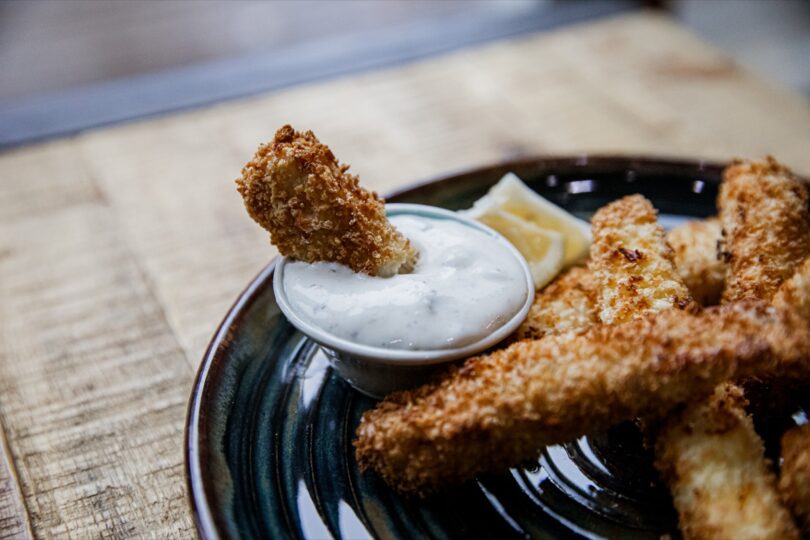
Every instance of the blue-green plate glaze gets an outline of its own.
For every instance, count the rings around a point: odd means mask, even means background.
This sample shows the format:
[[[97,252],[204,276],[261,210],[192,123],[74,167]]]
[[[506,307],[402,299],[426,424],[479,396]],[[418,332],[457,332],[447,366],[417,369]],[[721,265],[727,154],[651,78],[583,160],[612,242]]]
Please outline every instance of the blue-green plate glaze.
[[[203,538],[631,538],[658,539],[665,533],[677,538],[674,513],[667,493],[658,485],[636,427],[626,424],[564,445],[545,448],[537,460],[503,474],[486,476],[423,500],[402,496],[390,490],[375,474],[358,472],[351,443],[361,414],[375,402],[353,390],[333,373],[319,348],[296,331],[279,312],[272,292],[272,263],[259,274],[238,299],[216,333],[204,357],[191,397],[186,435],[186,461],[189,492],[198,529]],[[625,194],[642,193],[651,199],[667,224],[687,216],[702,217],[714,214],[720,166],[695,162],[605,157],[523,159],[456,175],[412,187],[387,197],[389,202],[412,202],[454,209],[467,208],[506,172],[515,172],[537,192],[584,219],[602,205]]]

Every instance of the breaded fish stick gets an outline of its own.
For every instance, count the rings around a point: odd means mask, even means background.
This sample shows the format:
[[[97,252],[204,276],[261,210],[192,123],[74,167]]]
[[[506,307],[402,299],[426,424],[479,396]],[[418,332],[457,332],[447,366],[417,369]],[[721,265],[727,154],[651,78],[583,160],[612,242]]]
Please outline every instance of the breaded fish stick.
[[[788,511],[782,504],[776,486],[776,479],[765,458],[763,443],[755,431],[751,418],[745,411],[746,402],[740,387],[732,384],[724,384],[717,387],[710,398],[688,406],[682,411],[667,418],[655,442],[656,466],[671,490],[675,506],[679,514],[679,526],[685,539],[798,539],[799,535]]]
[[[810,423],[788,430],[781,439],[781,452],[782,464],[780,472],[779,489],[785,503],[792,512],[805,536],[810,537]]]
[[[686,538],[794,538],[799,536],[778,497],[775,477],[764,458],[762,442],[740,400],[729,399],[720,407],[710,400],[691,403],[681,415],[664,424],[658,436],[656,465],[666,479],[679,515],[680,526]],[[805,189],[787,170],[770,158],[764,162],[737,163],[726,169],[718,200],[724,236],[725,259],[729,262],[722,301],[726,303],[748,298],[770,301],[781,282],[795,271],[808,250],[806,213],[807,195]],[[797,282],[796,294],[781,303],[800,311],[808,288]],[[742,390],[736,387],[717,390],[722,394],[742,394]],[[783,238],[784,233],[801,236]]]
[[[742,390],[733,385],[721,385],[710,399],[698,401],[686,407],[682,414],[674,415],[665,421],[656,440],[656,465],[672,492],[682,532],[686,538],[798,538],[786,508],[781,506],[775,487],[775,478],[765,462],[763,445],[743,407]],[[600,291],[626,283],[644,283],[643,297],[669,297],[678,284],[686,290],[681,277],[672,265],[662,228],[650,226],[657,219],[651,206],[643,214],[639,205],[634,213],[626,197],[600,210],[594,217],[594,242],[592,246],[592,262],[600,261]],[[636,295],[619,289],[619,294],[602,294],[600,308],[620,312],[623,320],[635,318],[646,312],[672,309],[674,302],[654,302],[639,306]],[[635,267],[627,264],[611,265],[612,259],[595,257],[594,253],[604,254],[617,251],[627,241],[644,246],[646,251],[660,254],[653,266]],[[709,231],[696,253],[710,250],[715,259],[719,225],[713,235]],[[603,213],[612,215],[609,222],[602,217]],[[681,230],[695,229],[694,225]],[[682,263],[681,272],[688,266]],[[698,259],[697,265],[706,265]]]
[[[806,186],[787,169],[771,157],[761,161],[738,162],[725,169],[718,199],[724,238],[722,252],[728,264],[723,301],[729,302],[747,298],[770,300],[784,280],[788,279],[810,252],[810,216],[808,212],[808,194]]]
[[[589,266],[598,285],[598,316],[602,323],[609,324],[621,323],[642,315],[674,307],[692,310],[696,308],[687,289],[675,268],[672,250],[665,240],[664,229],[657,223],[657,212],[649,201],[640,195],[631,195],[610,203],[596,212],[591,221],[593,236],[590,253],[591,260]]]
[[[362,416],[355,443],[359,467],[377,471],[389,484],[402,491],[424,493],[469,479],[484,471],[500,471],[537,456],[544,446],[560,442],[640,416],[656,416],[668,412],[674,405],[710,393],[719,382],[741,376],[794,376],[805,372],[810,362],[810,334],[807,322],[790,312],[758,303],[741,303],[707,310],[698,316],[678,310],[668,310],[619,325],[597,325],[582,333],[575,331],[531,341],[521,341],[487,356],[471,358],[462,367],[451,368],[443,378],[415,390],[393,394]]]
[[[674,228],[667,233],[666,240],[673,249],[675,266],[680,276],[694,299],[703,306],[709,306],[719,303],[725,283],[725,263],[718,255],[718,244],[722,237],[722,227],[718,218],[710,218],[703,220],[687,222]]]
[[[810,537],[810,423],[787,431],[781,439],[781,459],[782,463],[779,480],[779,489],[784,501],[793,514],[804,535]],[[774,305],[781,307],[792,306],[806,319],[810,320],[810,296],[803,295],[803,291],[810,290],[810,257],[804,261],[797,273],[783,284],[774,298]]]
[[[348,173],[348,166],[340,164],[326,145],[321,144],[312,132],[295,132],[291,126],[285,125],[277,131],[272,142],[260,146],[252,160],[245,165],[241,178],[235,182],[251,217],[270,233],[272,242],[281,254],[308,262],[325,261],[341,263],[355,271],[381,276],[410,271],[416,259],[416,252],[407,239],[394,229],[386,217],[384,202],[376,193],[367,191],[359,186],[357,177]]]
[[[597,323],[595,298],[596,288],[592,274],[588,269],[581,267],[574,267],[560,276],[538,293],[526,319],[511,337],[515,340],[528,339],[538,339],[550,333],[558,333],[587,327]]]

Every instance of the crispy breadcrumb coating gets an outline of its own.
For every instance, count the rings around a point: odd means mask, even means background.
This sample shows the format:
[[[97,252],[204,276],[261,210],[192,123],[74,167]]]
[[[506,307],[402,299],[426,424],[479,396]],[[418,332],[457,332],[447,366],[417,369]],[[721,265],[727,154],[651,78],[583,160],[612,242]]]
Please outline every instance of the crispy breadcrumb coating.
[[[681,528],[686,538],[786,538],[798,536],[779,499],[774,480],[763,454],[763,444],[744,408],[741,388],[734,386],[719,387],[713,399],[692,403],[682,415],[665,422],[656,445],[660,451],[655,462],[672,492]],[[803,186],[770,157],[766,162],[736,163],[726,169],[718,200],[723,234],[724,259],[729,263],[726,270],[726,288],[722,296],[723,304],[746,298],[769,301],[785,278],[791,275],[808,252],[807,193]],[[797,281],[779,302],[782,307],[790,307],[801,316],[803,302],[810,302],[808,282]],[[733,420],[726,431],[715,429]],[[733,395],[740,399],[720,399]]]
[[[235,182],[251,217],[270,233],[272,242],[281,254],[307,262],[326,261],[342,263],[356,272],[364,272],[371,275],[388,276],[411,269],[416,259],[416,252],[409,242],[387,220],[383,201],[376,193],[367,191],[359,186],[357,177],[348,173],[348,165],[340,165],[326,145],[320,143],[312,132],[296,132],[286,124],[277,131],[272,142],[261,145],[252,160],[244,166],[241,178]]]
[[[806,186],[785,167],[768,156],[765,160],[738,162],[726,168],[718,197],[718,204],[724,237],[722,252],[728,266],[723,301],[729,302],[747,298],[770,300],[784,280],[790,277],[810,251],[810,216],[808,212],[808,194]]]
[[[531,339],[538,339],[549,333],[559,333],[570,330],[585,328],[598,322],[596,315],[595,302],[596,286],[591,273],[587,268],[573,267],[561,275],[537,294],[526,319],[512,336],[512,340]]]
[[[781,456],[782,462],[779,481],[779,489],[785,503],[791,511],[796,519],[802,532],[806,537],[810,537],[810,423],[788,430],[781,439]]]
[[[394,393],[364,415],[357,430],[356,453],[361,470],[374,470],[399,491],[423,494],[448,485],[463,482],[484,471],[499,471],[536,457],[544,446],[563,442],[621,421],[664,414],[679,403],[708,394],[720,382],[741,376],[804,376],[810,362],[810,333],[807,322],[791,312],[754,302],[711,308],[697,316],[674,308],[618,325],[597,325],[584,332],[573,331],[532,341],[526,339],[489,355],[471,358],[460,367],[452,367],[440,378],[416,390]]]
[[[693,298],[703,306],[716,305],[720,300],[725,282],[725,274],[726,270],[724,261],[718,254],[718,244],[722,236],[722,228],[719,219],[715,217],[703,220],[690,221],[676,227],[667,233],[666,240],[673,249],[675,266],[678,272]]]
[[[691,402],[683,411],[667,419],[660,428],[656,440],[656,466],[669,488],[679,517],[679,526],[686,539],[740,538],[798,538],[798,534],[787,510],[783,505],[776,487],[776,481],[769,462],[764,458],[764,446],[750,416],[745,410],[746,404],[742,388],[734,384],[724,384],[717,387],[712,397]],[[774,380],[774,385],[791,382]]]
[[[783,499],[790,509],[805,536],[810,537],[810,423],[790,430],[783,435],[781,442],[781,451],[782,465],[780,470],[779,489]],[[792,306],[806,319],[810,321],[810,295],[805,295],[804,291],[810,290],[810,257],[804,261],[797,273],[782,285],[774,298],[774,305],[779,307]]]
[[[764,459],[764,448],[749,417],[745,414],[741,388],[723,383],[710,399],[694,401],[682,413],[671,416],[663,423],[655,443],[656,465],[671,490],[684,538],[797,538],[798,534],[786,509],[782,507],[775,486],[775,478]],[[600,262],[598,276],[604,279],[601,290],[624,283],[645,282],[644,297],[665,297],[673,285],[694,278],[693,285],[703,286],[708,275],[720,283],[710,292],[716,301],[722,291],[724,267],[716,262],[717,241],[720,237],[720,222],[692,222],[671,233],[676,248],[675,257],[681,264],[676,273],[668,255],[662,229],[655,222],[655,215],[650,204],[628,206],[625,198],[604,208],[594,218],[594,243],[592,247],[592,260]],[[638,245],[654,246],[654,252],[662,254],[654,264],[644,269],[623,264],[616,266],[594,257],[594,253],[609,253],[628,240]],[[645,306],[623,300],[624,294],[612,294],[600,294],[602,312],[619,304],[622,320],[632,319],[646,312],[673,309],[673,302],[652,302]],[[604,234],[605,230],[612,232],[619,227],[623,234]],[[611,220],[604,219],[600,214],[611,211]],[[604,231],[597,235],[597,225]]]
[[[766,539],[797,539],[799,535],[787,510],[782,504],[776,488],[776,478],[765,458],[763,443],[755,431],[751,417],[744,412],[746,403],[741,389],[737,385],[721,384],[708,399],[693,403],[667,419],[655,442],[656,466],[670,488],[679,517],[680,529],[685,539]]]
[[[631,195],[615,201],[598,210],[592,219],[593,240],[590,251],[591,260],[589,265],[599,286],[598,293],[598,316],[602,323],[609,324],[621,323],[644,314],[674,307],[692,310],[696,308],[687,289],[675,268],[672,249],[666,242],[664,230],[657,222],[657,211],[647,199],[640,195]]]
[[[790,307],[796,310],[804,318],[810,320],[810,296],[804,293],[810,289],[810,256],[808,256],[791,278],[784,282],[780,287],[773,299],[774,305],[781,307]]]

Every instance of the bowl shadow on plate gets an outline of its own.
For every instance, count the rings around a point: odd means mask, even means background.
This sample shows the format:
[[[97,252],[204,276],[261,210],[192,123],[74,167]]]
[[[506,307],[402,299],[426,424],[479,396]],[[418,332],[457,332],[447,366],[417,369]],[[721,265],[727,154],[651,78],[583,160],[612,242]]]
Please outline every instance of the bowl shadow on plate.
[[[649,456],[634,425],[627,424],[559,446],[547,447],[538,460],[502,474],[487,476],[422,500],[394,493],[375,475],[358,472],[351,440],[362,413],[375,402],[353,390],[330,370],[326,355],[285,321],[273,299],[271,265],[250,284],[227,316],[205,356],[190,403],[186,450],[189,489],[199,531],[204,538],[229,537],[256,538],[366,538],[659,538],[663,533],[678,537],[674,512],[667,491],[657,484]],[[713,214],[721,167],[704,163],[620,158],[548,158],[519,161],[464,173],[403,190],[389,197],[388,201],[430,204],[454,210],[468,207],[505,173],[511,170],[542,195],[586,220],[595,209],[624,194],[641,193],[649,197],[663,215],[703,217]]]

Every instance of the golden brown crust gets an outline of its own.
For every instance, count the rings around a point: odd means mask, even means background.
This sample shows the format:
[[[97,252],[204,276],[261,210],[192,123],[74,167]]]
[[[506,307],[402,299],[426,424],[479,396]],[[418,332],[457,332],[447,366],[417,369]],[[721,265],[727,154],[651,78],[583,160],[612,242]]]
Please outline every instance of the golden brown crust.
[[[793,376],[806,373],[810,359],[810,335],[806,321],[762,303],[743,303],[708,309],[697,316],[678,310],[668,310],[619,325],[598,325],[582,333],[570,332],[533,341],[523,340],[493,354],[468,359],[462,367],[451,368],[443,377],[416,390],[394,394],[363,415],[355,444],[360,468],[377,471],[389,484],[402,491],[423,493],[466,480],[481,472],[502,470],[536,456],[541,448],[639,416],[656,416],[689,399],[709,394],[718,383],[739,376],[762,375]]]
[[[657,465],[672,493],[675,506],[679,513],[681,530],[686,538],[796,538],[797,534],[786,511],[781,505],[775,487],[775,480],[764,459],[763,445],[743,407],[742,391],[738,387],[724,384],[717,388],[711,399],[694,401],[681,414],[673,415],[666,420],[656,440]],[[604,208],[614,212],[609,224],[611,236],[593,234],[602,241],[591,246],[601,253],[608,252],[619,242],[628,240],[660,254],[655,264],[643,269],[602,262],[600,276],[608,276],[612,281],[602,285],[611,286],[638,274],[647,279],[645,297],[657,297],[660,287],[689,279],[704,303],[716,302],[721,293],[725,270],[716,255],[720,227],[717,221],[688,223],[669,234],[679,265],[677,279],[673,274],[660,227],[652,227],[655,218],[651,205],[627,205],[627,198],[617,202],[618,209]],[[646,311],[672,309],[672,303],[660,302],[643,305],[626,301],[620,303],[620,319],[626,320]],[[615,302],[602,308],[616,307],[616,296],[621,300],[623,295],[602,294],[602,302]],[[621,236],[614,233],[617,221],[623,230]],[[711,277],[715,283],[705,283]],[[709,285],[708,294],[703,287]]]
[[[805,536],[810,537],[810,424],[790,430],[783,435],[781,443],[782,466],[780,471],[779,490],[785,503],[791,511]],[[792,309],[806,320],[810,320],[810,256],[789,280],[782,284],[774,299],[774,305],[780,308]]]
[[[244,166],[241,178],[235,182],[251,217],[271,234],[271,240],[281,254],[308,262],[327,261],[342,263],[357,272],[387,276],[412,265],[416,256],[413,246],[387,221],[383,200],[375,193],[367,191],[359,186],[357,177],[348,173],[348,166],[339,164],[327,146],[320,143],[312,132],[296,132],[287,124],[277,131],[272,142],[260,146],[252,160]]]
[[[771,157],[761,161],[738,162],[726,168],[718,199],[718,204],[724,237],[722,252],[728,266],[723,301],[729,302],[747,298],[770,300],[784,280],[790,277],[798,266],[810,252],[810,217],[808,213],[808,194],[806,186],[787,169]]]
[[[690,221],[676,227],[669,231],[666,238],[669,245],[673,248],[675,265],[678,272],[694,299],[703,306],[716,305],[720,300],[725,282],[725,263],[718,253],[718,244],[722,237],[722,227],[717,217],[696,221]]]
[[[679,514],[680,527],[686,538],[797,538],[798,533],[780,502],[773,475],[764,456],[763,444],[744,409],[742,390],[736,386],[722,385],[710,399],[693,402],[685,411],[666,420],[656,442],[657,464],[672,493],[675,506]],[[780,283],[794,271],[809,247],[806,213],[807,193],[787,170],[770,158],[764,162],[737,163],[726,169],[718,202],[724,237],[721,242],[726,268],[726,288],[722,295],[722,302],[726,303],[748,298],[770,300]],[[798,281],[779,303],[784,308],[790,308],[800,315],[802,302],[810,300],[810,287]],[[686,236],[683,241],[686,246],[702,240]],[[711,250],[711,240],[704,239],[703,251]],[[787,239],[779,238],[783,234],[794,235]]]
[[[513,340],[530,339],[538,339],[548,334],[584,328],[597,323],[595,295],[596,288],[591,271],[582,267],[574,267],[564,273],[538,293],[526,319],[512,336]]]
[[[781,453],[782,463],[779,481],[779,489],[785,503],[792,512],[805,536],[810,537],[810,423],[788,430],[781,439]]]
[[[774,297],[773,301],[774,305],[782,307],[789,307],[797,311],[799,315],[810,321],[810,294],[806,294],[810,287],[810,257],[808,257],[796,271],[793,276],[782,284]]]
[[[764,456],[763,444],[744,409],[742,390],[734,385],[721,385],[710,399],[695,401],[680,414],[670,417],[664,424],[656,441],[656,465],[670,488],[679,517],[680,528],[686,538],[798,538],[798,533],[779,499],[774,477]],[[722,295],[722,302],[726,303],[748,298],[770,300],[780,283],[791,274],[807,250],[806,190],[786,170],[769,158],[764,162],[737,163],[726,169],[718,202],[724,237],[721,242],[726,267],[726,288]],[[798,308],[802,300],[809,299],[808,288],[798,284],[795,295],[781,302],[782,307]],[[682,243],[687,247],[703,241],[702,251],[709,252],[712,248],[710,238],[694,237],[694,229],[691,238],[686,233]],[[800,235],[789,240],[779,239],[782,234]]]
[[[737,385],[721,384],[708,399],[694,402],[678,413],[669,416],[662,426],[655,442],[656,466],[670,488],[675,506],[679,514],[679,525],[685,539],[712,539],[716,538],[757,539],[769,538],[780,539],[798,538],[798,533],[787,510],[782,506],[776,487],[776,479],[764,455],[763,443],[755,431],[751,417],[745,413],[745,401],[742,390]]]
[[[642,315],[674,307],[682,309],[694,310],[696,306],[675,267],[672,250],[666,242],[664,230],[657,222],[657,212],[649,201],[640,195],[632,195],[617,200],[600,209],[592,218],[593,241],[591,245],[591,260],[589,265],[598,284],[598,316],[602,323],[609,324],[621,323]]]

